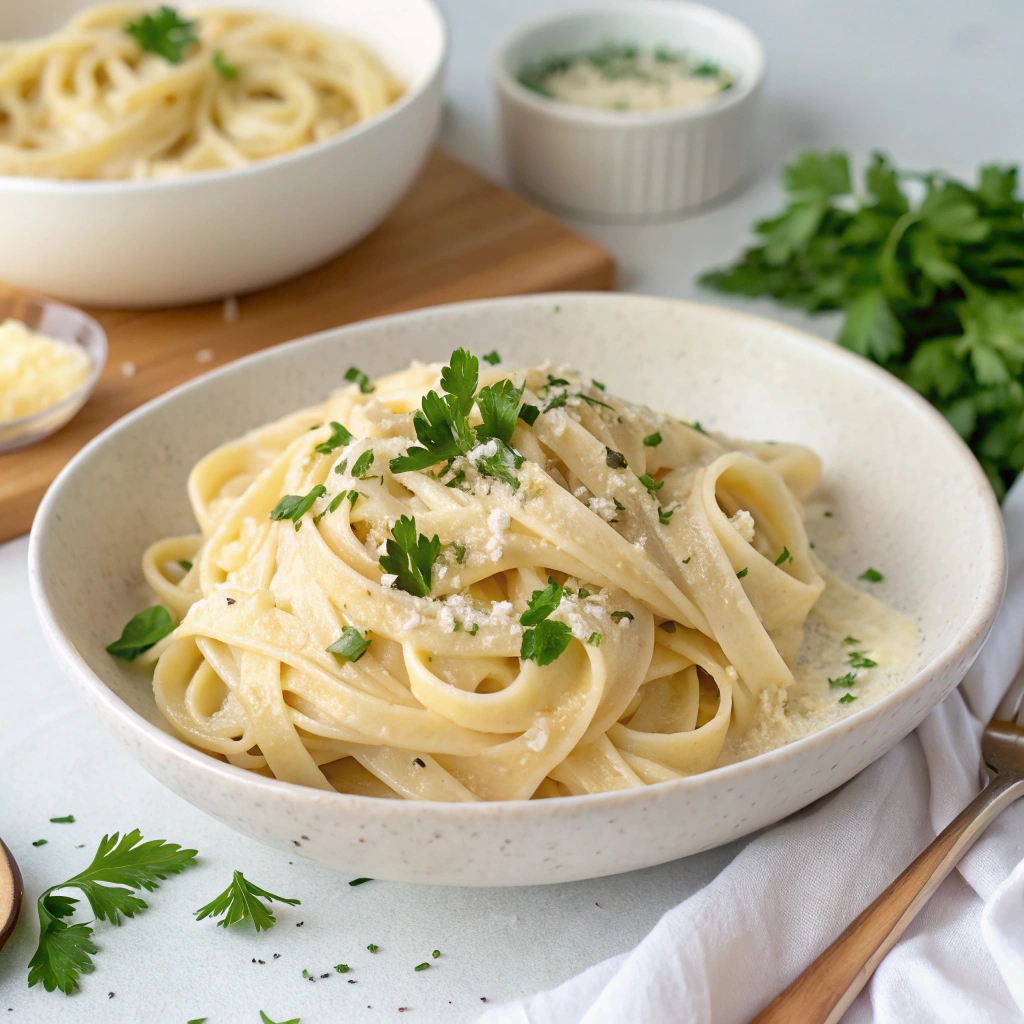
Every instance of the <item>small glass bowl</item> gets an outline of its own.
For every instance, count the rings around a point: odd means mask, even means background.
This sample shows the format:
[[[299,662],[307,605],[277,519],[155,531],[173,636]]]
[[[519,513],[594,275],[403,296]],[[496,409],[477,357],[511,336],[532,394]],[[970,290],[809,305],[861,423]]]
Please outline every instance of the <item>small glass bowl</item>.
[[[21,320],[29,329],[55,340],[76,345],[84,349],[90,360],[91,370],[88,379],[77,389],[55,405],[28,416],[9,421],[0,421],[0,454],[38,442],[67,424],[81,408],[92,393],[103,370],[107,359],[107,336],[98,322],[79,309],[39,297],[17,296],[0,300],[0,323],[9,318]]]

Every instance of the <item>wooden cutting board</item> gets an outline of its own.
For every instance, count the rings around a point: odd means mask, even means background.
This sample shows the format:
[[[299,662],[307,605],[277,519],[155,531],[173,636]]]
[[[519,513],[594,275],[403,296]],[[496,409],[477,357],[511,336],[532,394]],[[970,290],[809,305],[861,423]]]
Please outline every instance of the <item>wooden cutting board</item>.
[[[453,301],[533,292],[611,288],[614,266],[607,253],[542,210],[490,182],[442,151],[436,151],[415,186],[381,227],[359,245],[312,272],[238,300],[238,318],[228,324],[221,302],[158,310],[89,310],[106,329],[110,345],[107,367],[92,398],[69,425],[42,443],[0,456],[0,542],[27,532],[46,488],[69,459],[98,432],[140,404],[197,375],[268,346],[359,319]],[[0,284],[0,295],[13,292]]]

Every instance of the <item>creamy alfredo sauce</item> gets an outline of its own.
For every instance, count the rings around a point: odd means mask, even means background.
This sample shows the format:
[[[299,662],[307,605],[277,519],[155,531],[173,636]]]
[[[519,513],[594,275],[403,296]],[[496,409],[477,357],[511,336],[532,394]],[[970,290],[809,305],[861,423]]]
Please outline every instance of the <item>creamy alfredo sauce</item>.
[[[874,596],[868,590],[881,585],[869,582],[847,583],[822,562],[834,564],[848,539],[825,503],[811,501],[805,507],[807,532],[815,543],[816,569],[827,585],[807,618],[800,655],[793,669],[794,683],[789,689],[762,692],[759,718],[745,735],[728,737],[718,764],[723,765],[753,757],[819,731],[882,699],[902,685],[920,646],[920,633],[914,621]]]
[[[608,43],[597,49],[583,53],[556,56],[525,68],[518,78],[522,84],[546,97],[577,106],[618,111],[650,111],[669,108],[682,109],[706,102],[734,84],[734,76],[714,62],[667,48],[643,49],[637,46]]]

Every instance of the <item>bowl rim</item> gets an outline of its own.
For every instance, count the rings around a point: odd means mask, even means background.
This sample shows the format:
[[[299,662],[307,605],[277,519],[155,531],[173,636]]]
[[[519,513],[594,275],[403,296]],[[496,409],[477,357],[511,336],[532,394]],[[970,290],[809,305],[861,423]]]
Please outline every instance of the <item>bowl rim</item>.
[[[416,86],[408,89],[396,100],[373,116],[322,140],[311,143],[288,152],[233,168],[220,168],[191,172],[177,177],[154,179],[62,179],[20,175],[0,174],[0,191],[12,194],[30,193],[61,197],[85,195],[104,195],[121,192],[153,194],[166,191],[197,188],[220,182],[233,183],[239,179],[272,172],[279,168],[332,151],[366,134],[410,107],[425,93],[429,91],[446,66],[450,47],[450,31],[442,13],[435,0],[412,0],[423,8],[435,22],[439,33],[439,43],[431,63]]]
[[[10,431],[30,429],[35,425],[49,420],[59,413],[68,415],[44,434],[27,441],[26,445],[41,440],[60,429],[69,422],[94,391],[106,365],[109,352],[109,343],[105,328],[92,316],[76,306],[31,293],[19,294],[0,301],[0,324],[8,317],[3,316],[3,306],[12,299],[19,303],[62,310],[76,317],[90,329],[96,346],[96,352],[74,339],[63,338],[32,328],[33,332],[49,339],[82,348],[90,360],[90,373],[86,380],[76,389],[55,404],[24,417],[0,422],[0,436]]]
[[[695,121],[741,104],[760,89],[766,70],[766,57],[763,45],[751,29],[736,17],[702,4],[679,0],[669,3],[664,0],[605,0],[589,7],[559,11],[534,18],[504,37],[496,50],[492,65],[493,79],[500,93],[505,97],[536,112],[564,121],[601,127],[623,128]],[[618,111],[586,107],[540,96],[521,84],[509,68],[510,51],[525,38],[557,24],[581,21],[588,17],[627,13],[641,21],[648,15],[667,15],[683,24],[699,22],[711,24],[733,34],[751,48],[754,58],[749,67],[738,71],[738,80],[733,87],[691,107],[646,111]]]
[[[894,707],[921,693],[938,676],[949,673],[968,654],[972,663],[990,630],[1004,594],[1007,570],[1005,531],[997,499],[979,463],[947,420],[919,394],[883,368],[829,341],[779,321],[722,306],[688,300],[622,293],[559,292],[458,302],[372,318],[308,335],[248,356],[173,388],[129,413],[97,435],[65,467],[47,490],[31,528],[28,557],[30,591],[47,643],[65,672],[94,706],[99,706],[124,730],[134,731],[140,745],[145,742],[218,785],[239,788],[271,800],[300,801],[312,807],[332,806],[375,817],[429,813],[458,821],[492,815],[537,818],[606,811],[668,792],[669,787],[683,792],[716,783],[735,783],[749,775],[783,767],[788,762],[887,716]],[[877,385],[924,416],[959,455],[966,475],[976,485],[980,517],[975,526],[995,554],[984,570],[980,590],[969,615],[944,648],[896,690],[846,718],[768,752],[697,774],[640,788],[541,800],[458,802],[395,800],[320,790],[265,777],[214,758],[150,722],[121,699],[90,667],[62,632],[47,599],[40,556],[41,539],[58,504],[64,482],[115,434],[129,429],[151,410],[173,402],[178,395],[233,372],[243,365],[277,357],[281,351],[384,323],[391,325],[494,307],[579,302],[618,303],[694,308],[735,323],[782,331],[795,343],[828,352],[831,357],[874,378]]]

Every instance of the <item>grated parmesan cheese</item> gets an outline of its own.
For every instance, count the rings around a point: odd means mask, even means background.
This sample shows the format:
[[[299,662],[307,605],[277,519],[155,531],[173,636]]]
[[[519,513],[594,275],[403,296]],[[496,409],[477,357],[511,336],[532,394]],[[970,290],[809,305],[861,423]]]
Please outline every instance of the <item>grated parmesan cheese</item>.
[[[58,404],[78,390],[88,379],[91,365],[87,352],[75,345],[50,338],[31,330],[21,321],[9,318],[0,325],[0,422],[8,422],[39,413]]]

